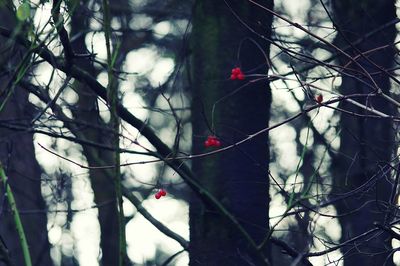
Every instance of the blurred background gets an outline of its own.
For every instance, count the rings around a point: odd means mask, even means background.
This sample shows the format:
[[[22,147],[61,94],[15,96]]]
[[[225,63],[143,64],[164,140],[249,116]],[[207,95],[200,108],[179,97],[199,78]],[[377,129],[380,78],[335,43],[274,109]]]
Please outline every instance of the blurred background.
[[[353,203],[329,204],[330,200],[345,196],[348,191],[336,188],[361,188],[354,192],[354,201],[367,203],[378,194],[389,196],[392,190],[378,189],[378,179],[368,179],[378,173],[392,183],[397,164],[397,119],[392,119],[388,125],[382,113],[395,117],[397,105],[366,99],[366,91],[358,84],[368,87],[369,80],[351,67],[351,62],[329,45],[311,36],[309,32],[344,49],[358,60],[362,52],[388,71],[374,69],[366,63],[366,68],[378,84],[395,102],[398,98],[397,83],[387,77],[397,75],[398,1],[385,1],[389,7],[367,3],[363,6],[355,1],[331,1],[308,0],[292,1],[274,0],[274,12],[304,27],[309,33],[261,9],[272,21],[270,36],[265,36],[271,47],[264,50],[261,33],[256,35],[234,14],[242,6],[251,4],[247,1],[225,1],[226,10],[241,27],[237,29],[239,36],[228,49],[236,56],[214,77],[207,79],[212,84],[228,86],[232,94],[252,88],[252,83],[260,80],[269,85],[272,98],[270,109],[269,126],[288,121],[269,131],[269,169],[263,173],[270,178],[269,226],[273,228],[273,237],[289,243],[302,254],[315,253],[339,245],[347,235],[352,235],[349,221],[340,219],[343,214],[357,210],[361,221],[365,220],[364,204],[357,207]],[[103,147],[111,143],[112,133],[107,127],[111,117],[108,104],[80,81],[62,71],[52,63],[39,57],[33,46],[22,49],[8,42],[3,30],[2,35],[1,75],[2,87],[18,91],[20,85],[24,92],[21,101],[11,92],[1,116],[1,159],[6,170],[29,180],[34,174],[40,176],[31,187],[39,185],[44,201],[41,208],[23,203],[18,205],[22,218],[37,213],[47,214],[47,229],[51,260],[54,265],[111,265],[104,261],[104,251],[119,241],[114,229],[99,225],[116,223],[115,207],[108,197],[114,193],[107,180],[108,170],[96,167],[113,165],[112,151]],[[203,115],[209,130],[192,130],[193,76],[198,72],[193,64],[193,31],[198,1],[115,0],[109,2],[114,81],[123,107],[145,123],[174,153],[170,157],[181,157],[189,167],[193,162],[187,155],[208,151],[202,146],[208,135],[217,135],[225,146],[235,142],[222,133],[224,124],[216,118],[220,104],[229,100],[230,95],[212,98]],[[162,160],[152,162],[156,148],[138,129],[122,120],[120,128],[121,165],[121,177],[124,188],[135,196],[148,213],[189,242],[189,203],[194,194],[175,170]],[[72,62],[81,66],[104,87],[108,87],[106,39],[103,28],[103,9],[101,1],[72,1],[59,1],[63,26],[68,34],[71,48],[77,55]],[[179,243],[161,232],[146,219],[128,199],[124,198],[123,204],[126,223],[127,256],[131,265],[189,265],[189,255]],[[23,34],[31,43],[41,43],[55,55],[62,57],[65,49],[59,40],[52,13],[57,1],[0,1],[0,27]],[[328,253],[307,257],[313,265],[346,265],[343,258],[349,250],[337,248]],[[20,143],[23,149],[28,147],[23,137],[26,132],[33,133],[33,148],[38,165],[31,165],[27,150],[22,157],[13,157]],[[282,256],[280,247],[270,249],[275,265],[294,265],[293,258]],[[245,61],[245,45],[250,45],[264,65],[249,66]],[[388,241],[389,259],[400,265],[397,240]],[[239,66],[247,78],[242,84],[230,81],[230,71]],[[362,99],[355,97],[347,106],[337,100],[339,95],[365,93]],[[22,102],[29,101],[29,106],[21,109],[25,118],[9,123]],[[9,181],[16,194],[31,189],[30,183],[13,183]],[[29,19],[17,14],[18,6],[29,4]],[[341,34],[321,3],[325,3],[335,20],[343,29]],[[371,55],[371,50],[385,45],[392,50]],[[316,95],[322,95],[324,102],[334,100],[327,106],[317,106]],[[161,189],[166,189],[167,195],[159,199],[153,197]],[[292,203],[297,196],[306,202],[303,206]],[[342,115],[361,110],[363,117]],[[314,106],[299,118],[290,120],[294,115]],[[374,156],[364,151],[364,146],[373,147]],[[9,225],[0,232],[2,237],[13,228]],[[368,169],[369,173],[362,176],[357,169]],[[351,127],[366,122],[364,129]],[[198,142],[197,149],[192,150],[192,141]],[[383,218],[386,211],[373,214]],[[204,68],[213,63],[205,59]],[[353,136],[353,140],[345,140],[346,134]],[[380,13],[385,19],[375,16],[375,11]],[[368,115],[381,117],[373,121]],[[368,133],[355,136],[361,130]],[[354,182],[352,175],[360,175]],[[361,180],[373,180],[364,184]],[[357,222],[362,230],[368,230]]]

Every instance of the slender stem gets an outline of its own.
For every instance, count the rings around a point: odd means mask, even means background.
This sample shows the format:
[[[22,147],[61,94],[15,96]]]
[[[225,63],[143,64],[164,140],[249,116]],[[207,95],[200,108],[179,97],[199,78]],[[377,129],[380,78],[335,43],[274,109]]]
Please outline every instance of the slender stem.
[[[116,200],[118,210],[119,238],[118,266],[123,266],[126,256],[126,247],[125,224],[121,183],[120,161],[119,144],[120,121],[117,110],[118,100],[118,86],[114,83],[113,76],[113,61],[111,52],[110,41],[111,30],[109,4],[108,0],[103,0],[103,6],[104,26],[105,38],[107,53],[108,86],[107,87],[107,98],[110,108],[111,116],[110,123],[115,132],[114,138],[115,158],[115,169],[114,173]]]
[[[17,208],[15,199],[12,191],[7,181],[7,177],[5,173],[4,169],[1,163],[0,164],[0,177],[6,190],[6,194],[14,219],[14,221],[19,238],[20,243],[23,253],[24,260],[26,266],[32,266],[32,264],[29,249],[23,227],[18,210]]]

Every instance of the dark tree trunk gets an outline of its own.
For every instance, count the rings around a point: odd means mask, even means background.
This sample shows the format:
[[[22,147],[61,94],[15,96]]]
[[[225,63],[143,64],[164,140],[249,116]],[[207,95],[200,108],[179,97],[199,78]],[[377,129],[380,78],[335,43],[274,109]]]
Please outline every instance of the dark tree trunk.
[[[212,135],[205,119],[211,124],[211,112],[214,103],[222,97],[229,94],[251,79],[230,81],[229,77],[232,68],[239,65],[244,72],[252,70],[257,73],[267,73],[268,67],[264,54],[269,55],[269,43],[253,34],[241,24],[223,1],[202,0],[197,2],[194,11],[192,38],[192,80],[193,98],[192,102],[193,144],[193,153],[198,154],[206,151],[203,143],[208,135]],[[233,213],[256,242],[260,243],[265,236],[268,229],[269,186],[268,167],[269,159],[268,136],[264,134],[238,147],[219,154],[193,161],[193,170],[199,181]],[[192,197],[190,205],[190,265],[246,265],[250,263],[260,264],[253,252],[235,227],[209,206],[205,205],[198,198]],[[268,83],[263,80],[249,84],[216,105],[214,116],[215,132],[224,145],[232,144],[268,126],[271,95]],[[251,27],[268,38],[270,34],[272,19],[270,15],[242,1],[229,1],[234,11]],[[261,1],[262,4],[272,9],[273,1]],[[250,36],[258,45],[249,40]]]
[[[53,265],[50,255],[50,246],[48,241],[47,228],[47,221],[46,206],[41,193],[41,170],[36,160],[32,133],[12,131],[0,127],[0,159],[5,169],[11,189],[13,190],[16,201],[17,207],[20,211],[34,211],[30,213],[21,215],[22,222],[28,243],[33,265]],[[28,100],[28,93],[18,86],[12,89],[9,83],[11,75],[7,74],[3,76],[5,69],[15,71],[14,67],[19,64],[24,52],[15,46],[5,46],[12,44],[0,37],[0,63],[2,66],[2,78],[0,78],[0,105],[5,103],[4,107],[0,110],[0,120],[5,121],[9,121],[10,124],[14,123],[25,124],[30,122],[35,112],[33,107]],[[0,223],[0,235],[3,239],[10,252],[11,259],[14,265],[24,265],[24,261],[21,247],[12,214],[8,205],[8,203],[4,204],[5,196],[4,186],[0,185],[1,204]],[[12,11],[2,7],[0,11],[1,20],[0,25],[9,29],[13,29],[16,24],[14,15]]]
[[[372,178],[373,182],[366,186],[358,193],[344,201],[339,202],[336,207],[340,215],[357,210],[349,215],[341,216],[339,220],[342,228],[342,242],[358,235],[374,227],[375,222],[383,224],[389,196],[391,192],[390,171],[386,175],[382,173],[382,169],[387,170],[385,163],[389,162],[393,151],[394,133],[390,119],[379,119],[355,117],[342,113],[340,123],[340,152],[338,160],[333,163],[334,182],[335,186],[334,194],[342,193],[356,188],[364,184]],[[338,33],[334,43],[343,48],[366,34],[392,20],[396,17],[394,1],[354,0],[338,0],[332,1],[335,21],[342,34]],[[345,266],[360,265],[393,265],[391,255],[390,237],[384,233],[368,239],[364,238],[357,242],[343,247],[344,260]],[[374,90],[367,86],[373,84],[365,75],[356,74],[356,70],[362,72],[361,68],[355,64],[350,62],[348,58],[340,57],[340,65],[348,65],[343,74],[340,90],[342,94],[368,93]],[[371,38],[364,40],[348,52],[354,57],[365,52],[387,45],[393,44],[396,32],[394,25],[382,30]],[[362,56],[356,60],[371,74],[375,82],[384,93],[389,94],[390,84],[388,74],[382,72]],[[377,50],[364,55],[379,66],[385,69],[392,67],[394,60],[394,51],[393,47]],[[381,97],[364,98],[357,100],[384,113],[391,115],[395,112],[393,107]],[[368,114],[366,111],[347,102],[342,102],[340,107],[346,110],[362,114]]]

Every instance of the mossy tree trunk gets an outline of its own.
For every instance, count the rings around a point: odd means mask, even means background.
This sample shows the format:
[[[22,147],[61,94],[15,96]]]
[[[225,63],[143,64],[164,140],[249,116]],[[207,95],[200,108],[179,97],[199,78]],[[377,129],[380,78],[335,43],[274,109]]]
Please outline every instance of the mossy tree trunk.
[[[191,87],[193,91],[192,108],[193,142],[193,153],[198,154],[207,151],[203,144],[208,135],[216,134],[224,145],[232,144],[268,126],[270,111],[271,95],[268,82],[261,80],[247,84],[252,79],[248,77],[244,81],[228,80],[232,69],[238,65],[246,75],[251,70],[257,73],[267,74],[268,66],[264,54],[269,55],[269,43],[249,31],[233,14],[232,9],[246,23],[255,30],[268,38],[271,33],[272,17],[267,13],[253,7],[247,1],[230,1],[232,11],[223,1],[203,0],[195,4],[191,42],[192,57],[191,62]],[[256,242],[260,243],[268,230],[269,184],[268,171],[269,155],[268,136],[264,134],[244,144],[225,152],[193,161],[193,170],[199,181],[233,213]],[[236,228],[233,226],[212,208],[206,205],[198,197],[192,197],[190,204],[190,265],[245,265],[249,262],[259,264],[254,254]],[[247,85],[217,104],[212,118],[213,105],[220,99],[245,84]],[[273,8],[273,1],[260,1],[269,8]],[[209,128],[213,121],[214,129]]]
[[[346,192],[361,186],[371,179],[375,180],[353,196],[338,203],[336,207],[340,215],[347,214],[339,218],[342,229],[342,242],[375,227],[375,222],[383,225],[385,216],[388,209],[388,202],[392,187],[390,183],[390,171],[384,175],[383,171],[388,170],[386,163],[390,162],[394,146],[394,132],[390,119],[357,117],[342,113],[340,123],[340,150],[338,158],[333,164],[334,184],[334,194]],[[333,2],[334,20],[341,32],[337,34],[335,42],[339,47],[344,47],[364,36],[373,30],[396,18],[394,1],[354,0],[338,0]],[[396,32],[395,26],[393,25],[385,28],[371,38],[365,40],[348,51],[365,70],[369,72],[378,86],[385,94],[389,94],[390,86],[389,75],[381,71],[369,61],[365,57],[384,69],[389,69],[394,64],[394,47],[383,49],[372,50],[383,46],[393,44]],[[343,247],[344,261],[344,266],[357,265],[393,265],[391,255],[390,237],[384,233],[369,239],[364,238],[357,242]],[[374,85],[365,75],[359,75],[364,72],[359,66],[350,62],[348,58],[340,57],[340,65],[348,65],[342,76],[341,93],[346,95],[360,93],[369,93],[374,91],[367,85]],[[366,105],[389,115],[394,114],[394,108],[381,97],[363,98],[356,99]],[[365,110],[345,102],[341,102],[340,108],[360,114],[367,114]],[[364,57],[360,57],[360,52],[365,53]]]

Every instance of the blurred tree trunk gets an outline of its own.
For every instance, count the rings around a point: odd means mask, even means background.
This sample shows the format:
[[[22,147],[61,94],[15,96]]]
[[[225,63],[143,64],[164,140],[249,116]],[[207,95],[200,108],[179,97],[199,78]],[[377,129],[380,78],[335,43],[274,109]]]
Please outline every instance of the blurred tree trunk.
[[[50,255],[50,246],[48,241],[47,228],[47,219],[46,206],[41,193],[41,175],[42,171],[35,157],[35,151],[33,143],[33,134],[26,132],[16,132],[8,129],[0,128],[0,160],[5,168],[9,183],[14,193],[16,200],[17,208],[21,211],[33,211],[28,214],[22,214],[21,217],[28,243],[33,265],[53,265]],[[4,107],[0,110],[0,120],[7,121],[11,124],[16,123],[29,123],[35,114],[35,110],[28,100],[29,94],[17,86],[10,91],[11,87],[9,82],[15,68],[20,62],[25,52],[3,38],[0,38],[0,64],[2,67],[0,82],[0,105],[5,103]],[[0,187],[1,203],[0,220],[0,235],[3,239],[10,252],[11,259],[14,265],[24,265],[24,261],[18,235],[15,226],[12,213],[6,203],[4,187],[2,184]],[[5,2],[0,3],[0,26],[13,30],[16,24],[14,12],[4,7]]]
[[[333,163],[334,185],[334,194],[346,192],[365,184],[369,179],[374,178],[373,187],[368,187],[344,201],[339,202],[336,206],[338,214],[342,215],[357,210],[357,211],[339,218],[342,229],[342,242],[374,227],[374,221],[383,224],[388,201],[391,193],[390,170],[386,175],[382,173],[381,169],[388,170],[386,163],[390,162],[394,146],[394,133],[390,119],[379,119],[356,117],[342,113],[340,123],[340,148],[339,159]],[[394,1],[356,0],[332,0],[335,21],[342,34],[338,33],[335,42],[340,48],[346,46],[373,30],[396,18]],[[381,234],[368,239],[363,239],[354,244],[343,247],[344,261],[344,266],[357,265],[393,265],[390,242],[388,234]],[[342,76],[342,83],[339,91],[345,95],[357,93],[368,93],[373,91],[369,86],[346,74],[355,75],[367,84],[372,85],[372,83],[365,75],[361,77],[355,71],[363,71],[353,63],[349,64],[348,58],[341,57],[339,61],[342,66],[348,64]],[[349,53],[353,56],[387,45],[393,44],[396,32],[395,26],[393,25],[382,30],[377,34],[355,46],[358,50],[351,48]],[[360,57],[356,60],[370,73],[378,86],[384,93],[389,94],[390,86],[389,78],[387,73],[383,73],[364,58]],[[393,46],[364,54],[373,62],[385,69],[389,69],[393,65],[395,52]],[[360,102],[389,115],[393,115],[394,111],[393,107],[381,97],[372,97],[367,99],[364,97]],[[339,107],[354,113],[367,114],[366,111],[344,101]]]
[[[95,203],[100,206],[98,207],[101,232],[102,265],[118,265],[119,244],[118,217],[118,209],[116,203],[115,185],[113,176],[113,172],[108,169],[90,169],[89,172],[93,191],[95,195]],[[109,122],[104,121],[101,117],[98,109],[97,96],[92,90],[81,83],[75,81],[75,89],[79,95],[79,99],[75,108],[70,108],[76,119],[86,125],[82,127],[71,126],[70,128],[75,134],[81,138],[112,147],[115,136]],[[71,23],[72,27],[71,36],[78,36],[72,45],[75,53],[82,54],[88,53],[85,41],[86,34],[80,34],[85,31],[90,27],[88,17],[83,10],[89,10],[84,7],[80,8],[78,7]],[[110,165],[115,165],[114,152],[86,145],[82,145],[83,150],[89,166]],[[130,5],[126,0],[116,0],[109,3],[112,3],[111,14],[112,18],[119,22],[124,29],[128,28],[131,14],[125,10],[116,8]],[[127,53],[133,48],[132,39],[129,39],[129,31],[119,36],[122,40],[122,44],[118,50],[118,55],[115,62],[114,69],[121,69]],[[89,60],[83,60],[78,64],[87,71],[95,76],[99,74]],[[118,80],[114,79],[115,86],[118,86]],[[112,43],[114,50],[116,50],[116,43]],[[136,39],[135,45],[139,42]]]
[[[118,232],[118,210],[115,200],[116,198],[114,184],[112,177],[106,169],[89,169],[89,176],[94,194],[94,200],[98,208],[98,216],[101,234],[100,239],[100,246],[102,251],[101,264],[105,266],[110,265],[118,265],[118,255],[119,249]],[[97,101],[97,97],[92,90],[82,83],[76,81],[74,84],[74,90],[78,93],[79,99],[76,105],[71,110],[76,121],[82,124],[71,125],[69,128],[77,137],[105,145],[112,146],[112,133],[109,125],[103,121],[100,116]],[[81,34],[89,29],[89,16],[84,13],[89,10],[84,3],[82,7],[77,7],[71,22],[71,36],[78,36],[72,44],[74,52],[78,54],[86,54],[87,52],[85,41],[86,34]],[[89,166],[93,167],[101,165],[114,165],[113,152],[90,146],[82,145],[83,151]],[[86,59],[76,59],[76,63],[94,76],[98,74],[91,62]]]
[[[193,95],[192,106],[193,154],[207,152],[203,144],[208,135],[212,135],[206,120],[211,124],[211,111],[215,102],[249,81],[229,80],[232,68],[239,65],[244,72],[252,70],[256,73],[267,73],[268,67],[264,54],[269,55],[269,43],[253,34],[241,24],[223,1],[202,0],[195,5],[191,40],[192,60],[191,71]],[[268,138],[265,134],[226,152],[192,161],[193,170],[199,181],[233,213],[256,242],[260,243],[267,233],[269,221],[268,209],[269,205],[269,184],[268,169],[269,157]],[[213,209],[203,203],[198,198],[192,197],[190,204],[190,265],[236,265],[259,264],[251,250],[239,232]],[[250,84],[217,104],[214,115],[215,132],[224,145],[235,143],[250,134],[267,127],[270,113],[271,95],[268,83],[264,79]],[[253,7],[246,2],[229,1],[234,11],[251,27],[268,38],[271,34],[272,17],[261,10]],[[272,10],[273,1],[258,1]],[[249,40],[249,36],[257,43],[259,47]]]

